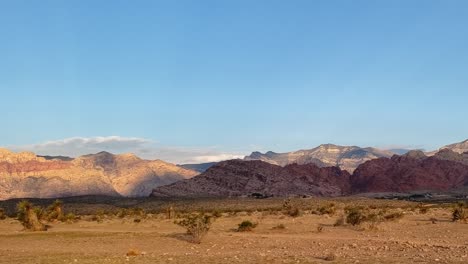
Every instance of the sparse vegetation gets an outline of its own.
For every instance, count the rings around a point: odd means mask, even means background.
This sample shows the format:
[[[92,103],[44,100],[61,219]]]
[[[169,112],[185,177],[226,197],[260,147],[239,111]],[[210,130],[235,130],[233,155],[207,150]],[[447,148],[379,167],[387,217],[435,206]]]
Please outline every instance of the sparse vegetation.
[[[201,240],[205,237],[209,230],[211,226],[212,222],[212,217],[206,214],[201,213],[197,214],[192,214],[188,215],[183,219],[175,222],[176,224],[181,226],[187,229],[187,234],[191,236],[191,241],[195,243],[201,243]]]
[[[239,232],[243,232],[252,231],[255,227],[256,229],[257,223],[254,223],[248,220],[246,220],[242,222],[238,225],[237,231]]]
[[[323,232],[323,228],[324,229],[322,225],[318,225],[317,228],[317,233],[319,233]]]
[[[24,200],[20,202],[19,202],[17,206],[18,214],[17,216],[19,221],[21,222],[23,226],[26,230],[37,231],[45,231],[47,230],[45,225],[39,221],[39,218],[38,213],[41,211],[40,208],[35,207],[28,201]]]
[[[384,219],[387,221],[395,221],[400,219],[404,217],[404,214],[401,212],[395,212],[393,213],[389,213],[391,214],[384,215]]]
[[[364,223],[369,223],[369,229],[375,229],[379,223],[386,221],[395,221],[400,219],[404,216],[403,212],[398,211],[396,212],[387,213],[387,209],[377,210],[379,209],[373,209],[356,206],[357,207],[349,207],[345,208],[346,218],[346,223],[350,224],[354,226],[360,225]],[[335,226],[340,224],[340,223]]]
[[[66,221],[66,220],[63,213],[63,202],[59,200],[55,200],[46,210],[45,214],[44,215],[45,220],[50,221],[55,221],[57,220],[62,221]]]
[[[425,206],[422,204],[421,203],[418,207],[420,215],[421,214],[426,214],[428,213],[430,209],[429,207]]]
[[[2,208],[0,208],[0,220],[2,220],[6,219],[7,215],[6,217],[5,210]]]
[[[130,249],[126,254],[126,256],[131,257],[133,257],[141,255],[140,251],[136,249]]]
[[[345,223],[345,217],[342,215],[340,215],[336,220],[334,224],[335,228],[337,226],[341,226],[345,225],[346,221]]]
[[[212,216],[216,218],[218,218],[222,217],[222,214],[220,210],[215,210],[212,212]]]
[[[297,206],[293,206],[291,200],[292,199],[286,199],[283,203],[283,210],[284,214],[293,217],[299,217],[302,213],[302,212]]]
[[[326,261],[332,261],[336,260],[336,255],[332,253],[328,254],[324,259]]]
[[[332,216],[334,215],[336,211],[336,207],[334,203],[331,203],[327,205],[321,207],[317,210],[320,215],[328,215]]]
[[[279,224],[275,226],[271,229],[276,230],[285,230],[286,228],[287,227],[283,224]]]
[[[460,221],[467,221],[468,219],[468,213],[465,202],[464,204],[461,202],[457,204],[453,210],[452,215],[452,220],[453,222]]]
[[[362,208],[357,207],[354,207],[346,209],[346,222],[354,226],[359,225],[365,220],[365,216],[363,212]]]

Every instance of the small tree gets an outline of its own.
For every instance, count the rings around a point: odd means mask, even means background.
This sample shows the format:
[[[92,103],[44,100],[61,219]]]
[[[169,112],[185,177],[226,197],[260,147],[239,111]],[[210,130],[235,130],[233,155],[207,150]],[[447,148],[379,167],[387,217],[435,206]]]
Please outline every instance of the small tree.
[[[24,200],[17,204],[18,216],[18,220],[21,222],[25,229],[33,231],[47,231],[46,226],[39,221],[38,212],[41,208],[36,208],[28,201]]]
[[[176,224],[181,226],[187,229],[187,234],[191,236],[193,243],[201,243],[201,240],[205,237],[209,230],[211,226],[212,222],[212,217],[205,214],[201,213],[199,214],[194,214],[186,216],[184,219],[175,222]]]

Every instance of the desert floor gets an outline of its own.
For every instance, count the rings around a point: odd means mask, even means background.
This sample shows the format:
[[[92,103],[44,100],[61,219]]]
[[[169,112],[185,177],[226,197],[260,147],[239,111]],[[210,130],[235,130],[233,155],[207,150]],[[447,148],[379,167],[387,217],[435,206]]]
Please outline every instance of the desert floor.
[[[247,212],[225,213],[213,223],[210,231],[200,244],[195,244],[188,241],[183,228],[174,224],[174,220],[166,219],[164,214],[154,214],[141,219],[140,223],[134,223],[135,217],[104,217],[102,221],[98,222],[85,217],[73,223],[53,223],[47,232],[24,232],[20,223],[11,217],[0,221],[0,263],[192,263],[468,263],[468,224],[452,222],[450,208],[434,208],[425,214],[406,208],[400,210],[405,213],[402,219],[381,223],[375,228],[354,227],[349,225],[333,227],[339,213],[333,216],[312,214],[305,210],[301,216],[293,218],[278,212]],[[235,232],[236,226],[244,220],[256,221],[258,225],[252,232]],[[272,228],[282,223],[287,228],[280,231]],[[126,256],[130,250],[136,251],[138,256]],[[319,226],[323,227],[322,231],[317,230]]]

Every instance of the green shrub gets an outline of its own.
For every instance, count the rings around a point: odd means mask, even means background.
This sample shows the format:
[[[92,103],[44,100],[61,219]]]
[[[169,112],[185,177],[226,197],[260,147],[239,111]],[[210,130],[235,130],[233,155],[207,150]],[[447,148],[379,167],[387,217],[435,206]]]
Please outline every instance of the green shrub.
[[[254,223],[248,220],[246,220],[242,222],[238,225],[238,227],[237,231],[240,232],[252,231],[257,225],[257,223]]]
[[[191,241],[195,243],[200,243],[203,238],[208,232],[211,226],[212,222],[212,217],[205,214],[201,213],[199,214],[194,214],[188,215],[183,219],[175,222],[176,224],[181,226],[187,229],[187,234],[192,237]]]

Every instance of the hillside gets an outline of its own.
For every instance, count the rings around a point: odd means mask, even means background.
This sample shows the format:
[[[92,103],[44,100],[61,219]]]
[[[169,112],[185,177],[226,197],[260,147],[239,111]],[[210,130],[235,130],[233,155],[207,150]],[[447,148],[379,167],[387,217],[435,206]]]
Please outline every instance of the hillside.
[[[0,200],[21,197],[34,197],[39,198],[97,194],[102,195],[148,196],[154,187],[170,183],[195,176],[197,172],[181,168],[175,165],[158,160],[151,161],[141,159],[131,154],[114,155],[106,152],[83,156],[71,160],[63,159],[49,159],[37,156],[30,152],[14,153],[5,149],[0,149]]]

